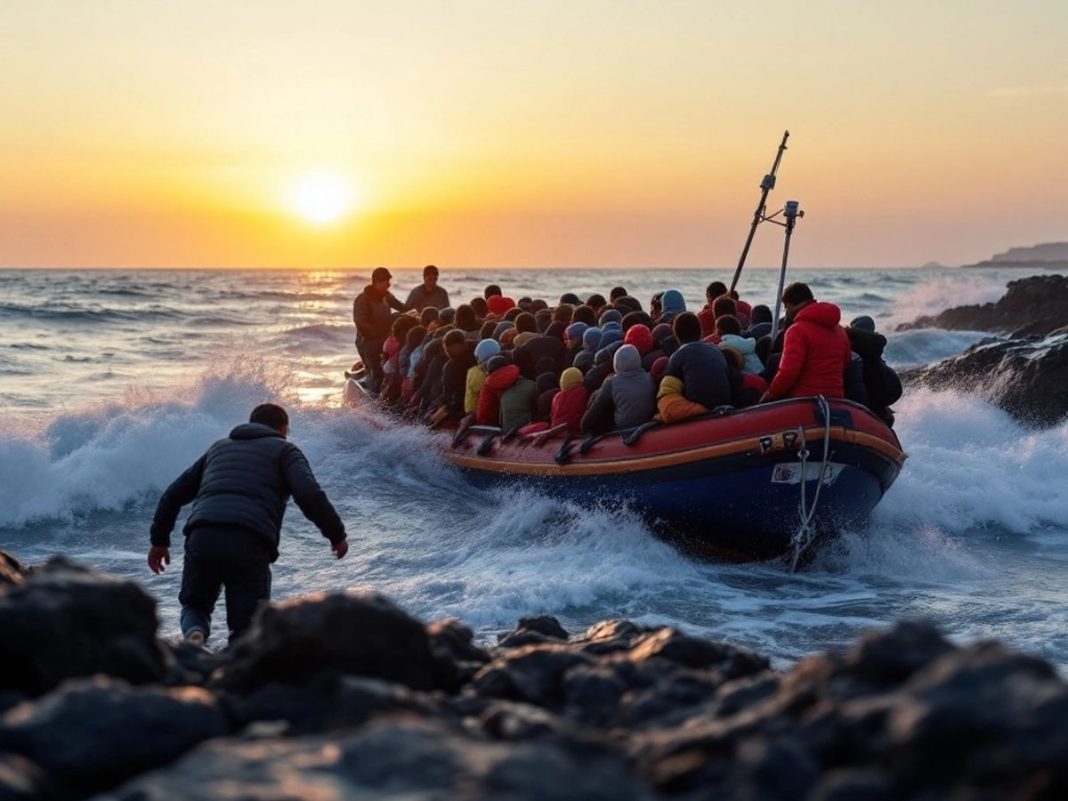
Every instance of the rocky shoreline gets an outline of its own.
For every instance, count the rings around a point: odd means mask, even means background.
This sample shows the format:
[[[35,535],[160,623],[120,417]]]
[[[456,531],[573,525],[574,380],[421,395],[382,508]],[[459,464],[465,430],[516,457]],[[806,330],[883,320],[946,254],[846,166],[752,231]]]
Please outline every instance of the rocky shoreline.
[[[908,621],[864,636],[848,649],[811,656],[784,672],[772,670],[767,659],[746,649],[621,620],[602,621],[582,632],[568,633],[551,616],[523,619],[493,647],[481,647],[459,621],[420,622],[380,595],[315,595],[264,608],[246,637],[222,655],[159,639],[155,601],[136,584],[106,576],[59,557],[30,572],[5,555],[0,560],[0,799],[336,799],[373,797],[415,799],[708,799],[842,801],[972,801],[1062,799],[1068,796],[1068,687],[1049,663],[988,642],[956,647],[929,624]]]
[[[957,307],[901,325],[898,331],[922,328],[986,331],[1007,336],[982,341],[960,355],[931,366],[906,373],[902,378],[937,390],[949,388],[976,394],[997,405],[1022,423],[1036,427],[1054,426],[1068,417],[1068,277],[1061,275],[1040,275],[1009,282],[1005,296],[995,303]]]

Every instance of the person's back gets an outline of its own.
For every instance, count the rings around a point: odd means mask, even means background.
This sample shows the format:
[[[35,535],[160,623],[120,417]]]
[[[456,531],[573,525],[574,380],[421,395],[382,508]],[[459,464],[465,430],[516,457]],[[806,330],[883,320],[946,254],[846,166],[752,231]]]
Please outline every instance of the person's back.
[[[282,408],[266,403],[253,410],[249,423],[236,426],[227,438],[217,441],[162,494],[151,527],[151,547],[148,558],[150,568],[158,574],[170,560],[170,535],[182,506],[193,503],[185,525],[186,547],[181,594],[183,634],[198,632],[202,643],[210,630],[210,615],[223,585],[227,592],[227,617],[233,638],[247,627],[257,603],[270,597],[270,563],[277,559],[280,531],[287,501],[292,496],[305,516],[328,538],[339,559],[347,550],[345,527],[316,480],[302,451],[287,440],[288,418]]]
[[[536,401],[536,385],[534,381],[521,376],[500,395],[500,428],[505,432],[522,427],[533,421]]]
[[[844,374],[851,360],[851,347],[846,333],[839,324],[841,317],[840,309],[834,304],[806,300],[792,317],[794,322],[785,331],[783,350],[777,371],[770,385],[765,399],[822,395],[829,398],[844,398]]]
[[[642,369],[640,353],[634,345],[626,344],[618,349],[614,355],[614,373],[610,380],[614,411],[614,424],[617,429],[629,428],[650,421],[656,412],[656,387],[653,378]]]

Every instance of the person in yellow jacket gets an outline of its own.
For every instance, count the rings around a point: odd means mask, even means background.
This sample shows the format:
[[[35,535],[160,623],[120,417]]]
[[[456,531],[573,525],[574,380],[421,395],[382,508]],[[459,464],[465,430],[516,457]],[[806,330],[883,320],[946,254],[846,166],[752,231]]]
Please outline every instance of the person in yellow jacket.
[[[682,394],[683,386],[682,380],[673,376],[663,376],[657,396],[657,418],[664,423],[671,423],[704,414],[709,411],[705,406],[689,400]]]
[[[494,339],[482,339],[475,348],[474,354],[478,363],[469,369],[466,376],[466,386],[464,408],[465,414],[472,414],[477,411],[479,395],[485,380],[485,373],[484,366],[489,359],[500,353],[501,347],[498,341]]]

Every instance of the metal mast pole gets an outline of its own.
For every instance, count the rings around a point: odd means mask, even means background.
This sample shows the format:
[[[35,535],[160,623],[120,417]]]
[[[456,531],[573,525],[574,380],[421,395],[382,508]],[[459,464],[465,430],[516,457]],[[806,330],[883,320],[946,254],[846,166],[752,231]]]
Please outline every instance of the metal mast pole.
[[[785,235],[784,248],[778,286],[775,303],[771,333],[770,331],[771,342],[774,343],[779,330],[780,315],[791,237],[798,217],[803,216],[803,211],[799,211],[799,202],[791,200],[786,202],[783,213],[785,220]]]
[[[787,148],[787,140],[790,134],[786,129],[770,172],[764,176],[760,186],[762,190],[760,200],[754,215],[752,223],[735,272],[729,288],[730,293],[734,291],[737,285],[758,225],[765,219],[766,203],[770,191],[774,188],[776,181],[776,173],[781,161],[784,152]]]

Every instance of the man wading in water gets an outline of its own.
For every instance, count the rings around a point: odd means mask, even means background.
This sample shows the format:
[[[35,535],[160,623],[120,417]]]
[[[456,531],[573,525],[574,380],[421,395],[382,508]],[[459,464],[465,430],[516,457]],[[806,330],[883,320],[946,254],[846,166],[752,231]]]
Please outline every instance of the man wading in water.
[[[226,610],[231,642],[247,628],[259,603],[270,598],[271,577],[270,564],[277,559],[281,525],[287,501],[291,494],[304,515],[320,529],[338,560],[346,555],[348,547],[344,525],[314,476],[306,458],[297,446],[287,441],[289,419],[284,409],[274,404],[261,404],[252,411],[249,423],[236,426],[226,438],[216,442],[162,494],[152,524],[148,566],[157,575],[170,563],[170,536],[181,507],[192,502],[193,507],[183,530],[186,538],[180,597],[182,634],[188,642],[202,646],[209,636],[211,615],[222,587],[226,589]]]

